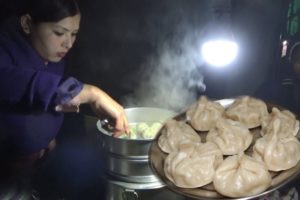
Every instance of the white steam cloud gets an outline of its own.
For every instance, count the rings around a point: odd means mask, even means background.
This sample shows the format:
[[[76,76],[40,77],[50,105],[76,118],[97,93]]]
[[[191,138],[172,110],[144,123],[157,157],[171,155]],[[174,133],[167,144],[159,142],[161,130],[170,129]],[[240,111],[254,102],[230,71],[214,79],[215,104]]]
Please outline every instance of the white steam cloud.
[[[187,37],[179,44],[173,45],[169,44],[165,44],[161,49],[158,57],[151,58],[148,63],[143,66],[141,70],[139,79],[140,81],[132,95],[126,96],[123,100],[123,104],[127,107],[145,106],[146,107],[159,107],[179,111],[184,109],[198,98],[197,95],[205,90],[204,78],[201,72],[201,63],[200,52],[197,46],[195,38],[191,37]]]

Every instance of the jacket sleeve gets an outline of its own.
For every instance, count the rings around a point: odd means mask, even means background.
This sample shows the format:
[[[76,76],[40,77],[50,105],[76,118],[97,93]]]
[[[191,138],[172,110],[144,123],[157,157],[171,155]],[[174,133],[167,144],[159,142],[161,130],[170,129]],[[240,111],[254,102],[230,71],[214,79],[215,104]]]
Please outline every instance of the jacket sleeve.
[[[83,83],[79,81],[73,77],[68,77],[68,78],[61,82],[61,83],[59,86],[56,91],[55,104],[64,104],[71,100],[74,97],[81,91],[83,87]]]
[[[60,75],[50,72],[37,70],[32,68],[20,67],[16,67],[12,61],[9,55],[4,49],[0,47],[0,102],[5,104],[23,106],[27,108],[31,108],[40,109],[45,111],[49,109],[53,109],[54,103],[59,103],[66,102],[78,94],[82,88],[82,83],[71,77],[64,79]]]

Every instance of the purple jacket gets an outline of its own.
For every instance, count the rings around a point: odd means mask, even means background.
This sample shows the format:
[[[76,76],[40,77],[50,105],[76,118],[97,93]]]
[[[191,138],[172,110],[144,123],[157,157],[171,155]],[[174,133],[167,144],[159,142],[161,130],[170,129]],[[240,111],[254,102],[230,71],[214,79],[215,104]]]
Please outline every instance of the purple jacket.
[[[63,119],[63,114],[54,111],[55,105],[69,101],[81,91],[83,84],[73,77],[63,78],[64,65],[64,61],[53,63],[49,62],[46,66],[44,61],[33,48],[22,33],[17,31],[9,32],[2,31],[0,34],[0,134],[1,138],[6,138],[6,144],[19,155],[23,155],[32,153],[46,147],[51,140],[56,136],[61,126]]]

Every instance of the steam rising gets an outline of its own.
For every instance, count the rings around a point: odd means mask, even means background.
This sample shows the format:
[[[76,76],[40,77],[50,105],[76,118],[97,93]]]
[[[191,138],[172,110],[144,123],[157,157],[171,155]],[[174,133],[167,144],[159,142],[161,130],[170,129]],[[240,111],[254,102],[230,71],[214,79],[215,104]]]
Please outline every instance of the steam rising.
[[[187,2],[174,0],[153,1],[117,1],[96,1],[92,4],[87,1],[82,1],[82,7],[87,9],[82,11],[86,23],[82,23],[81,35],[80,39],[73,51],[73,56],[69,61],[72,74],[85,82],[95,83],[117,99],[124,107],[147,106],[161,107],[174,110],[179,110],[183,109],[197,98],[206,89],[203,80],[207,85],[206,95],[216,98],[225,98],[229,96],[236,96],[242,94],[252,94],[275,67],[275,53],[277,49],[282,11],[282,1],[266,0],[227,1],[211,0],[204,1],[192,0]],[[204,80],[199,40],[205,34],[197,34],[196,30],[203,30],[212,17],[211,7],[221,5],[229,6],[230,2],[234,2],[232,22],[234,26],[235,35],[240,47],[239,57],[232,67],[224,70],[207,69]],[[158,49],[157,44],[163,44]],[[154,50],[157,55],[152,55]]]
[[[200,53],[198,48],[194,46],[196,40],[192,37],[185,37],[181,43],[173,45],[170,43],[164,44],[162,48],[161,48],[157,57],[152,57],[147,64],[144,65],[141,70],[141,75],[139,84],[133,94],[124,98],[123,103],[126,107],[145,106],[154,107],[158,107],[180,111],[196,100],[199,92],[205,91],[204,77],[201,72],[201,68]]]

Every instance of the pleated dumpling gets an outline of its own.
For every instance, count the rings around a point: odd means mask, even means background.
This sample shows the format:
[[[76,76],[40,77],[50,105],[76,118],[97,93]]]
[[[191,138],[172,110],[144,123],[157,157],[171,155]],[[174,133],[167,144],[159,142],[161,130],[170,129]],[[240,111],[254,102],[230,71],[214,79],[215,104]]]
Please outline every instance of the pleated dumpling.
[[[195,188],[203,186],[208,184],[212,182],[215,174],[215,170],[220,164],[223,160],[223,155],[219,148],[213,143],[208,142],[206,143],[190,143],[192,144],[184,143],[181,144],[178,151],[170,153],[166,158],[164,164],[164,172],[167,178],[171,181],[177,186],[183,188]]]
[[[158,139],[158,145],[163,152],[170,153],[174,151],[177,151],[180,143],[188,141],[199,142],[201,142],[201,138],[196,131],[183,121],[177,121],[173,119],[167,121],[165,125],[161,131],[161,135]]]
[[[220,103],[208,100],[206,96],[201,96],[195,105],[191,106],[186,112],[187,120],[195,130],[202,131],[207,131],[214,127],[216,123],[223,115],[225,110],[223,106]]]
[[[210,141],[215,143],[220,148],[224,155],[232,155],[237,154],[244,151],[249,147],[252,142],[253,138],[253,136],[247,127],[240,123],[240,122],[229,119],[222,118],[216,123],[216,127],[208,132],[207,136],[206,137],[206,141]]]
[[[267,168],[264,163],[254,159],[251,157],[243,153],[231,156],[230,156],[225,159],[216,170],[215,175],[213,182],[214,187],[216,191],[225,196],[236,198],[241,197],[251,196],[262,192],[266,190],[271,184],[272,179],[270,174]]]
[[[261,100],[251,97],[247,96],[243,96],[238,98],[227,108],[225,112],[227,117],[233,120],[238,121],[239,121],[245,125],[249,128],[252,128],[257,127],[261,125],[262,119],[263,117],[268,115],[269,113],[268,112],[266,103]]]
[[[270,171],[277,171],[286,170],[296,166],[300,159],[300,143],[297,138],[291,135],[286,137],[279,137],[283,134],[279,131],[285,131],[280,129],[280,120],[276,118],[272,124],[273,133],[268,133],[261,138],[256,141],[253,147],[253,155],[252,155],[255,159],[263,161],[266,165]]]
[[[295,136],[296,136],[299,130],[299,122],[296,118],[294,114],[287,110],[280,111],[278,108],[274,107],[273,106],[271,114],[263,118],[262,123],[261,135],[264,136],[265,134],[273,132],[273,124],[276,118],[277,120],[278,118],[280,127],[279,128],[278,134],[280,134],[279,137],[286,137],[290,135]]]

